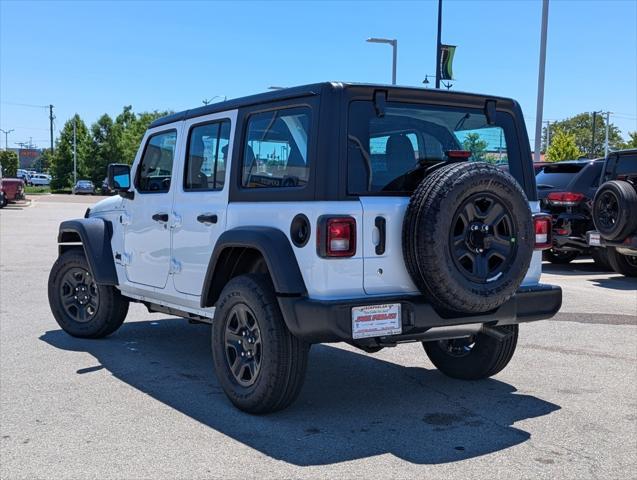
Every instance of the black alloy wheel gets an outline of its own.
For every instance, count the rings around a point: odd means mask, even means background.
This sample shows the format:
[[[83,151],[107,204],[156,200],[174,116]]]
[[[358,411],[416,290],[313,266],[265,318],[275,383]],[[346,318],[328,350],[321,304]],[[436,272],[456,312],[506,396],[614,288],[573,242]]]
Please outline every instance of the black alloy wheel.
[[[259,325],[254,314],[246,304],[240,303],[233,307],[228,317],[225,330],[225,352],[227,361],[235,381],[244,387],[250,387],[256,380],[260,371],[262,355],[261,336]]]
[[[610,190],[604,190],[597,201],[597,217],[596,219],[600,227],[606,230],[612,230],[619,218],[619,202],[615,193]]]
[[[61,283],[60,294],[62,306],[65,312],[75,321],[81,323],[85,323],[91,321],[99,307],[99,291],[89,271],[78,267],[75,267],[68,270],[63,277]]]
[[[508,209],[496,196],[486,193],[481,193],[470,196],[457,210],[452,221],[452,229],[450,233],[450,239],[452,247],[452,257],[457,268],[473,282],[486,283],[498,278],[508,268],[515,257],[516,249],[516,233],[511,213]]]

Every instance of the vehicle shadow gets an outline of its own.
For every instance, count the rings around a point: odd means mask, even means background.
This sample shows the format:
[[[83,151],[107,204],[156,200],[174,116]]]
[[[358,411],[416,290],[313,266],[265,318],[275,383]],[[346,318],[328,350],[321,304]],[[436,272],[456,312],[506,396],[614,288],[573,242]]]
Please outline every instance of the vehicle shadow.
[[[542,272],[545,273],[561,275],[584,275],[588,274],[615,273],[613,270],[602,267],[592,261],[590,262],[574,262],[564,265],[558,264],[554,264],[547,262],[543,262],[542,267]]]
[[[630,291],[637,292],[637,278],[631,278],[627,277],[618,274],[608,278],[588,279],[595,286],[599,287],[612,289],[617,290]]]
[[[163,321],[125,323],[118,332],[104,340],[84,340],[71,337],[60,330],[47,331],[40,339],[58,349],[91,353],[100,364],[89,364],[78,370],[77,374],[88,374],[105,368],[117,378],[184,414],[270,457],[301,466],[333,464],[388,453],[417,464],[437,464],[471,458],[511,447],[530,439],[530,433],[513,426],[516,422],[549,414],[561,408],[534,396],[518,394],[512,385],[493,379],[476,382],[463,382],[446,378],[435,370],[405,367],[364,354],[324,345],[313,345],[305,386],[298,401],[287,410],[266,416],[250,416],[235,409],[224,395],[212,370],[209,342],[210,326],[186,326],[183,320],[168,319]]]

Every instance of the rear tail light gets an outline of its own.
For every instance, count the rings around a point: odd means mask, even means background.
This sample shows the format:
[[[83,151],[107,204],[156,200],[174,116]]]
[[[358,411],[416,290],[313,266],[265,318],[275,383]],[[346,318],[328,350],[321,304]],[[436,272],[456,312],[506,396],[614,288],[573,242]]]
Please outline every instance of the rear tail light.
[[[461,159],[467,159],[471,157],[472,153],[471,151],[463,150],[449,150],[445,152],[448,158]]]
[[[580,203],[585,197],[582,193],[566,192],[552,192],[547,195],[546,199],[549,203],[556,206],[574,206]]]
[[[535,250],[543,250],[551,248],[552,244],[551,232],[552,224],[552,218],[550,215],[542,214],[535,214],[533,217],[535,237]]]
[[[350,217],[331,217],[325,216],[319,218],[318,226],[317,245],[318,254],[322,257],[352,257],[356,252],[356,222],[354,218]]]

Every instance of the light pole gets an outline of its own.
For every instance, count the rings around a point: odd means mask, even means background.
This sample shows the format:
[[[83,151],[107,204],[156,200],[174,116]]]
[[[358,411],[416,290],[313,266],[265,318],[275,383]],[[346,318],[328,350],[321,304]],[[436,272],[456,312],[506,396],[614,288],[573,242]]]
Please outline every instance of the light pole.
[[[541,147],[542,118],[543,114],[544,87],[545,77],[546,49],[549,0],[543,0],[542,7],[541,34],[539,70],[538,75],[538,87],[536,111],[535,145],[534,148],[534,161],[538,163],[541,159],[541,155],[540,151]]]
[[[388,44],[392,46],[393,50],[392,73],[392,85],[396,85],[397,56],[397,39],[376,38],[372,37],[365,40],[370,43],[379,43]]]
[[[215,95],[210,99],[206,99],[202,100],[203,105],[207,105],[211,103],[217,98],[221,98],[222,96],[220,95]],[[223,97],[223,101],[226,101],[228,97],[224,96]]]
[[[436,90],[440,88],[441,74],[441,57],[442,53],[441,48],[441,40],[442,18],[442,0],[439,0],[438,3],[437,43],[436,44],[436,67],[435,86]]]
[[[5,134],[5,151],[8,150],[8,134],[14,131],[14,129],[6,130],[0,129],[0,133],[1,132]]]
[[[610,113],[612,112],[607,111],[606,114],[605,136],[605,153],[604,155],[605,159],[608,155],[609,149],[609,121]]]
[[[74,187],[77,182],[77,159],[76,138],[76,117],[74,117],[73,124],[73,153],[74,175]]]

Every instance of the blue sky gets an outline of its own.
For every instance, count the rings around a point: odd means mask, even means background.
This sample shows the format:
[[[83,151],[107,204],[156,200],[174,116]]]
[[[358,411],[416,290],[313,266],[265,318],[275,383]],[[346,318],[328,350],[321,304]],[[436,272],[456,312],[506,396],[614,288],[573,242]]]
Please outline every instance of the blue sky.
[[[288,86],[325,80],[336,80],[389,83],[391,79],[391,47],[364,42],[370,36],[398,38],[398,84],[421,86],[425,74],[434,74],[437,2],[144,2],[17,2],[0,0],[0,129],[16,129],[9,137],[10,144],[31,139],[39,146],[48,146],[48,110],[14,104],[55,105],[56,131],[77,111],[89,124],[105,112],[116,116],[124,105],[132,104],[135,111],[191,108],[216,95],[234,97],[260,92],[272,85]],[[603,1],[551,0],[550,6],[544,119],[561,119],[583,111],[608,110],[617,113],[611,119],[625,133],[637,129],[637,0]],[[443,43],[458,45],[454,63],[454,89],[510,96],[521,101],[532,142],[534,129],[541,1],[443,1]]]

